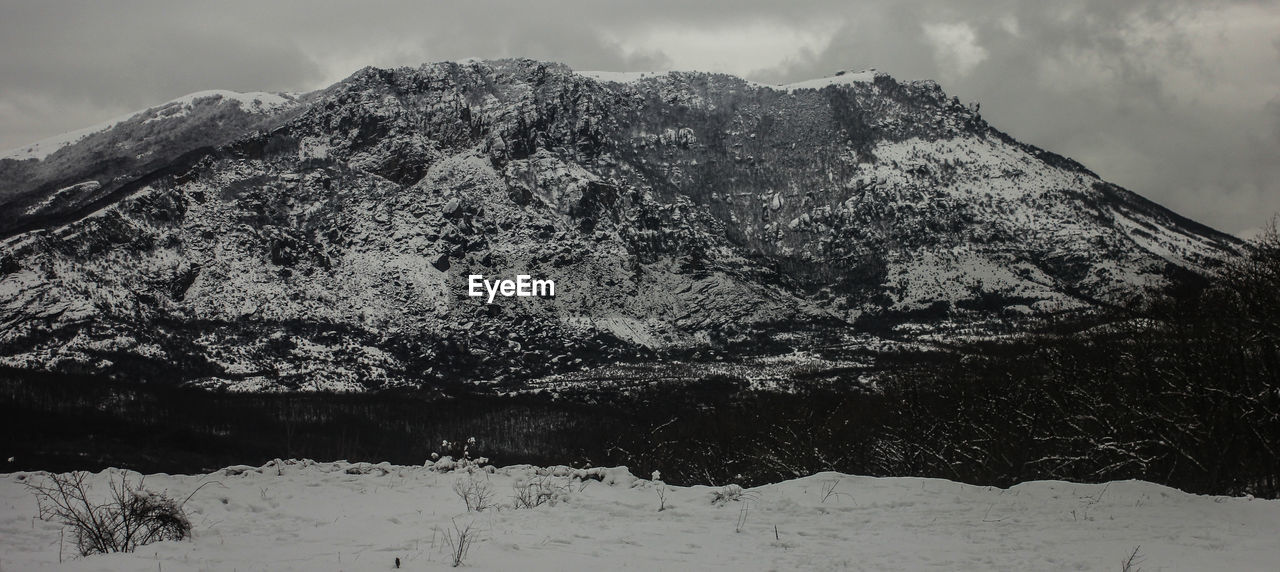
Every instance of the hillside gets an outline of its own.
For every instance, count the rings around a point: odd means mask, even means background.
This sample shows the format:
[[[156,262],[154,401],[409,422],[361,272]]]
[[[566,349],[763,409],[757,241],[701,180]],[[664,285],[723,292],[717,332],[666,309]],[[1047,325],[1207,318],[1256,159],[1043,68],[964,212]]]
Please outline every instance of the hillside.
[[[580,73],[558,64],[504,59],[361,71],[329,88],[300,96],[195,96],[126,118],[41,157],[31,147],[1,159],[0,364],[19,367],[252,390],[359,389],[465,381],[518,385],[529,378],[596,365],[677,355],[738,361],[779,351],[880,344],[873,326],[963,322],[983,328],[1133,304],[1158,291],[1193,285],[1244,245],[1105,181],[1075,162],[1014,140],[930,81],[901,81],[877,72],[852,73],[786,86],[767,86],[724,75],[699,73],[631,74]],[[511,278],[520,273],[556,281],[555,298],[485,300],[466,295],[469,274]]]

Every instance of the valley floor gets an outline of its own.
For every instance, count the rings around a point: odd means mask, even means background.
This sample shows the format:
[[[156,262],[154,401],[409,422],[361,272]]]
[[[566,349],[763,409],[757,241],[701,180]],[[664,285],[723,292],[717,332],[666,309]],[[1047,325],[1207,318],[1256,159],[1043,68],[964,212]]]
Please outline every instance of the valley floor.
[[[194,530],[192,540],[147,545],[135,553],[76,557],[67,533],[59,565],[59,525],[34,518],[38,507],[23,482],[43,478],[39,473],[0,474],[0,571],[61,570],[391,570],[398,556],[404,570],[442,570],[452,567],[444,532],[469,526],[477,536],[462,568],[480,570],[1118,570],[1136,547],[1135,570],[1276,570],[1280,562],[1280,501],[1190,495],[1160,485],[1131,481],[1088,486],[1063,482],[1032,482],[1005,489],[918,478],[872,478],[826,473],[742,491],[710,487],[671,487],[633,476],[624,469],[569,470],[515,466],[487,472],[443,471],[430,467],[284,461],[258,468],[235,467],[204,476],[147,475],[146,487],[182,499],[203,485],[186,505]],[[532,509],[511,510],[514,482],[540,478],[559,499]],[[454,488],[458,481],[491,489],[496,506],[469,514]],[[104,493],[109,471],[93,475],[94,492]],[[665,490],[665,510],[659,511],[659,490]]]

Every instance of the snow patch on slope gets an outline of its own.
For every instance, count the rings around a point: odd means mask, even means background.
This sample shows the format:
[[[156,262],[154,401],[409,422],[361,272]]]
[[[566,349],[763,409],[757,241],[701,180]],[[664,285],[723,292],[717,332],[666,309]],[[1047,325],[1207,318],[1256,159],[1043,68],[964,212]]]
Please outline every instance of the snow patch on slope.
[[[1214,251],[1213,247],[1202,240],[1180,233],[1172,231],[1166,227],[1139,220],[1132,214],[1123,210],[1116,210],[1114,221],[1126,231],[1126,235],[1141,248],[1176,265],[1185,266],[1196,266],[1201,260],[1212,258]]]
[[[40,160],[65,147],[72,145],[89,136],[107,131],[120,124],[142,114],[155,113],[156,117],[147,120],[147,122],[184,116],[189,113],[196,101],[209,98],[217,98],[236,103],[244,111],[252,113],[269,113],[291,105],[296,101],[293,95],[262,92],[253,92],[243,93],[225,90],[211,90],[193,93],[147,109],[120,116],[90,127],[68,132],[5,151],[0,152],[0,160],[11,159],[20,161],[32,159]]]
[[[778,86],[775,88],[789,92],[804,89],[820,89],[832,85],[849,85],[857,83],[865,83],[874,82],[877,75],[876,69],[857,72],[842,72],[834,76],[819,78]]]
[[[103,186],[97,180],[90,180],[59,189],[43,199],[27,208],[25,212],[26,215],[33,215],[59,202],[69,202],[75,200],[80,196],[90,194],[99,190]]]
[[[250,113],[269,113],[292,105],[294,101],[293,95],[262,92],[251,92],[243,93],[225,90],[208,90],[190,94],[147,110],[156,112],[156,117],[149,119],[145,122],[150,122],[187,116],[195,106],[197,102],[205,100],[222,100],[235,103],[243,110]]]
[[[31,159],[41,160],[60,149],[73,144],[88,136],[105,131],[135,116],[138,112],[117,117],[96,125],[64,133],[16,148],[0,152],[0,160],[7,159],[12,159],[20,161]]]

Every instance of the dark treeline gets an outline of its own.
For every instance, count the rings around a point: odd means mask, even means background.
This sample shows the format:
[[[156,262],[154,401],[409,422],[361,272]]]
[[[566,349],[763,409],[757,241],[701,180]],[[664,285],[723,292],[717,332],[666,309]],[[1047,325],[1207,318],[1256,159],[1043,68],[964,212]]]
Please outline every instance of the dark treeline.
[[[0,457],[3,471],[93,469],[116,466],[147,472],[205,472],[232,464],[261,464],[278,457],[421,463],[445,441],[477,437],[480,452],[497,464],[627,465],[640,476],[657,469],[670,484],[758,484],[829,470],[881,476],[926,476],[999,486],[1037,479],[1096,481],[1137,478],[1201,493],[1280,497],[1280,240],[1273,233],[1248,257],[1230,266],[1206,289],[1111,315],[1100,325],[1075,333],[1045,333],[902,361],[880,374],[874,391],[810,385],[786,394],[748,391],[741,380],[722,378],[663,383],[624,393],[582,391],[580,395],[504,397],[440,392],[386,392],[374,394],[227,394],[152,385],[125,385],[63,375],[0,370]]]
[[[611,418],[594,407],[534,397],[442,396],[437,392],[388,392],[365,394],[243,394],[210,392],[151,384],[124,384],[87,377],[11,371],[0,371],[1,456],[14,459],[1,470],[94,470],[115,466],[146,472],[205,472],[236,464],[259,465],[276,458],[302,458],[419,464],[441,450],[440,443],[475,436],[483,442],[482,453],[490,453],[502,464],[531,462],[584,463],[588,452],[605,450],[604,433],[598,430],[598,420]]]
[[[1060,332],[1029,335],[1012,342],[989,342],[966,348],[949,357],[884,371],[874,394],[818,389],[785,396],[742,393],[717,407],[685,408],[686,418],[666,423],[648,420],[653,429],[629,464],[659,466],[667,477],[701,483],[740,477],[748,485],[827,469],[882,476],[930,476],[978,484],[1006,486],[1026,480],[1055,479],[1090,482],[1139,478],[1199,493],[1280,497],[1280,237],[1271,231],[1249,255],[1232,263],[1202,290],[1159,300],[1140,309],[1117,309],[1095,326],[1068,335]]]

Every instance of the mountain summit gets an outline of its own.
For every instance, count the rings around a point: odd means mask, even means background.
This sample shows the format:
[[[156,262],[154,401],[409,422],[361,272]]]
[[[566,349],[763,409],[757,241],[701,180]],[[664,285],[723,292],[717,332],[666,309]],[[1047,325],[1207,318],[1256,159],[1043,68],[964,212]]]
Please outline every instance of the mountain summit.
[[[880,72],[860,72],[777,87],[709,73],[610,74],[527,60],[429,64],[415,69],[364,69],[329,88],[302,95],[200,93],[40,147],[21,148],[0,159],[0,362],[9,366],[252,389],[360,389],[466,380],[514,380],[577,368],[593,360],[697,351],[730,356],[805,332],[847,338],[876,323],[1017,320],[1123,305],[1205,275],[1243,244],[1103,180],[1078,163],[1006,136],[932,81],[900,81]],[[553,279],[555,297],[469,297],[469,276]]]

